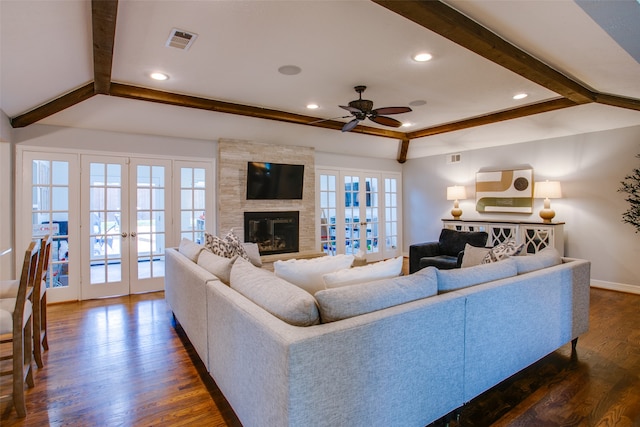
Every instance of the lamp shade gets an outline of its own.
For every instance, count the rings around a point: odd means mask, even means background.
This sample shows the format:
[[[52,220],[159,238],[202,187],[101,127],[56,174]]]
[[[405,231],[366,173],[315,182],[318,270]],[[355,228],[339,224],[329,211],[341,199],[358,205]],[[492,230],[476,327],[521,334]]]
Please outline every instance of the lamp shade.
[[[466,199],[466,190],[464,186],[449,186],[451,187],[447,187],[447,200],[461,200]]]
[[[535,182],[534,191],[534,198],[562,198],[561,186],[559,181],[550,181],[546,180],[548,181]]]

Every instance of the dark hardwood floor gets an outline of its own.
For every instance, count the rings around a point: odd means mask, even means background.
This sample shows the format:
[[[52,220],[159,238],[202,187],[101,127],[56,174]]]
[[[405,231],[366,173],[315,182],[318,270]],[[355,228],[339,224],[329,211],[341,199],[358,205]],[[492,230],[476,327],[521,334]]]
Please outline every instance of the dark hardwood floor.
[[[35,387],[26,392],[28,416],[18,420],[13,408],[1,407],[1,426],[113,426],[240,426],[237,418],[205,370],[180,328],[174,329],[162,292],[109,299],[51,305],[48,309],[50,350],[44,354],[44,369],[35,369]],[[591,293],[591,329],[578,342],[577,354],[572,356],[569,344],[485,393],[462,408],[460,420],[451,426],[640,426],[640,296],[594,289]]]

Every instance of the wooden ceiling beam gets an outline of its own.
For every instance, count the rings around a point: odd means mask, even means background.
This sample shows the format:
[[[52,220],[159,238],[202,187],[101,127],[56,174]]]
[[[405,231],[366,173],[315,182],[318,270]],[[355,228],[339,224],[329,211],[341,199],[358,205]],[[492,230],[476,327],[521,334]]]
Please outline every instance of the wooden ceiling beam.
[[[337,130],[341,130],[345,123],[333,120],[325,120],[320,118],[284,112],[282,111],[221,101],[210,99],[179,94],[117,83],[111,83],[111,95],[127,98],[211,111],[272,120]],[[359,133],[374,136],[399,139],[405,137],[405,133],[394,131],[358,125],[351,133]]]
[[[410,142],[410,139],[406,137],[399,141],[399,151],[398,155],[397,160],[401,164],[406,162],[408,154],[408,150]]]
[[[592,90],[559,72],[522,50],[511,44],[486,28],[449,6],[439,1],[409,0],[371,0],[376,3],[450,40],[459,45],[472,51],[485,58],[573,101],[578,104],[592,102],[596,99]]]
[[[631,109],[640,111],[640,99],[625,97],[617,95],[602,93],[596,93],[596,97],[595,101],[599,103],[622,108]]]
[[[114,44],[116,28],[116,21],[118,4],[118,0],[92,0],[92,23],[93,45],[94,80],[95,94],[109,94],[111,82],[113,55],[114,53]]]
[[[94,88],[94,83],[91,82],[83,86],[52,101],[11,119],[11,127],[16,128],[25,127],[56,113],[86,100],[95,95]]]
[[[413,139],[430,136],[480,126],[542,113],[570,107],[578,105],[574,102],[565,98],[559,98],[554,100],[541,102],[512,109],[488,114],[445,124],[423,129],[407,133],[407,138]]]

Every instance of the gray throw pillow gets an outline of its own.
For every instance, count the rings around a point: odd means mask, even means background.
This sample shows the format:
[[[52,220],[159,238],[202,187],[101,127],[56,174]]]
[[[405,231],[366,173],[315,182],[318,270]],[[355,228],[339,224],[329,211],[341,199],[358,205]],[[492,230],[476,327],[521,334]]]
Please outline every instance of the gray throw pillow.
[[[443,293],[476,285],[487,282],[517,275],[517,268],[513,257],[502,261],[488,264],[482,264],[466,268],[447,270],[437,270],[438,286],[438,292]]]
[[[365,283],[354,284],[319,291],[314,295],[319,305],[322,322],[326,323],[340,320],[375,311],[432,296],[437,294],[437,285],[436,268],[428,267],[410,275],[402,276]]]
[[[316,301],[312,295],[295,285],[275,276],[272,272],[256,267],[249,262],[242,258],[238,258],[232,266],[230,280],[230,287],[276,317],[294,326],[308,326],[318,324],[320,320]]]
[[[558,251],[554,248],[548,247],[533,255],[523,256],[519,256],[514,258],[517,268],[518,275],[533,271],[557,265],[562,263],[562,259]]]
[[[204,248],[203,246],[196,243],[186,238],[182,238],[179,245],[178,251],[193,262],[196,262],[200,253]]]

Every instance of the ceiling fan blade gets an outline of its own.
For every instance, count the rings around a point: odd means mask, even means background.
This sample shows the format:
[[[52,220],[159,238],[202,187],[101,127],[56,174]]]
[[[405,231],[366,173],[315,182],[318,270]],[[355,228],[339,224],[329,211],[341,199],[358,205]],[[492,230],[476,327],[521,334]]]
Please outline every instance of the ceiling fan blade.
[[[352,117],[351,115],[349,116],[340,116],[327,119],[318,119],[318,120],[306,123],[307,125],[315,124],[327,121],[332,121],[332,120],[348,118]]]
[[[369,119],[379,124],[392,127],[400,127],[403,123],[395,119],[383,116],[370,116]]]
[[[348,106],[342,106],[341,104],[340,108],[342,108],[352,113],[360,113],[363,112],[359,109],[354,107]]]
[[[356,118],[345,124],[342,128],[342,132],[347,132],[351,130],[356,127],[360,120]]]
[[[381,115],[399,114],[402,113],[411,112],[412,110],[411,108],[407,107],[383,107],[371,111]]]

